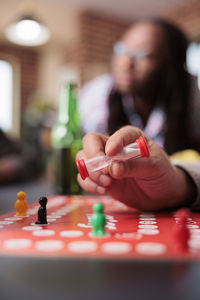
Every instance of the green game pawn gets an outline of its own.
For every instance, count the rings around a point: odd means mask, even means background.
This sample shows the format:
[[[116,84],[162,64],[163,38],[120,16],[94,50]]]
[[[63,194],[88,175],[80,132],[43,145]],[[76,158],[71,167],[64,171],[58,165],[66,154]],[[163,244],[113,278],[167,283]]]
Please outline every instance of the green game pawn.
[[[93,206],[93,214],[91,220],[92,231],[91,234],[93,236],[104,236],[105,234],[105,229],[104,229],[106,224],[106,220],[104,215],[103,212],[104,207],[102,203],[98,202],[96,202]]]

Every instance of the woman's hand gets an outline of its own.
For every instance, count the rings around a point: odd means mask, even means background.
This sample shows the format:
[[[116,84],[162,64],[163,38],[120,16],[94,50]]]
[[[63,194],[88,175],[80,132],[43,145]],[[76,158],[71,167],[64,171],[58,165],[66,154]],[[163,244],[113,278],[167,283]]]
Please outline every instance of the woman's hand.
[[[82,188],[90,193],[103,194],[108,194],[120,201],[130,206],[144,210],[152,210],[177,207],[188,203],[193,192],[192,185],[190,186],[188,178],[185,172],[171,164],[170,160],[164,151],[152,141],[146,138],[140,129],[131,126],[127,126],[122,128],[109,137],[98,133],[88,133],[83,139],[83,149],[77,155],[77,159],[87,159],[99,155],[105,155],[112,156],[121,151],[123,147],[133,142],[142,135],[146,139],[150,154],[150,157],[134,159],[130,159],[124,162],[114,162],[104,170],[91,174],[84,182],[78,174],[78,181]]]

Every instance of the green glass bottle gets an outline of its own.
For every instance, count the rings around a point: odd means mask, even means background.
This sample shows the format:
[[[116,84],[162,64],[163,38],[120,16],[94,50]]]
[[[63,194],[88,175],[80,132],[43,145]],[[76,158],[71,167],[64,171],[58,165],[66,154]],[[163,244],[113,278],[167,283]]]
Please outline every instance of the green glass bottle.
[[[60,95],[58,113],[58,118],[56,123],[52,130],[51,136],[54,155],[53,159],[54,163],[54,187],[55,193],[60,194],[81,194],[81,189],[76,179],[77,175],[77,169],[75,163],[75,157],[77,152],[81,147],[81,142],[82,138],[79,123],[77,118],[78,114],[76,104],[76,99],[74,91],[74,85],[70,83],[64,85],[61,91]]]

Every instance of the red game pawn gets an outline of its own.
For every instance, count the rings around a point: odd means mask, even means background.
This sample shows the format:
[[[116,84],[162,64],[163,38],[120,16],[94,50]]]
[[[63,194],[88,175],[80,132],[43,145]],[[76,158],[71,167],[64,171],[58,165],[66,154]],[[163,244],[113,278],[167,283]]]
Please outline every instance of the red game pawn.
[[[177,252],[187,252],[189,247],[190,232],[187,226],[187,221],[190,215],[189,210],[184,208],[178,210],[175,215],[176,220],[176,224],[174,227],[173,233],[174,241],[175,248]]]

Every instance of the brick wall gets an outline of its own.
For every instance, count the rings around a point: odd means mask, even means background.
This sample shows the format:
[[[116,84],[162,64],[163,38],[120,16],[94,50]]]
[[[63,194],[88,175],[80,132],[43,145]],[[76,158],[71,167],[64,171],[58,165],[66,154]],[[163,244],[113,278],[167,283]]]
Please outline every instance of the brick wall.
[[[37,87],[38,65],[38,58],[39,56],[37,51],[35,50],[28,49],[17,46],[15,46],[0,44],[0,54],[5,55],[8,57],[14,57],[18,64],[19,64],[20,70],[20,95],[21,107],[22,111],[26,106],[28,102],[30,97]]]
[[[191,39],[200,42],[200,1],[198,0],[197,0],[183,7],[176,10],[169,15],[169,19],[173,21],[181,27]]]
[[[113,44],[114,44],[125,30],[131,24],[133,20],[121,21],[117,18],[107,16],[92,12],[86,12],[81,14],[80,19],[80,35],[79,42],[66,50],[66,55],[65,57],[66,63],[72,63],[76,65],[80,71],[81,84],[99,75],[109,71],[111,53]],[[200,1],[196,0],[188,5],[171,12],[169,15],[165,16],[181,27],[192,40],[200,40]]]
[[[93,12],[85,12],[80,15],[80,36],[79,41],[75,47],[69,48],[66,52],[66,63],[76,63],[79,67],[80,72],[81,84],[99,75],[109,71],[109,66],[112,49],[113,45],[119,38],[125,30],[132,23],[129,21],[122,21],[118,18],[103,16]]]

